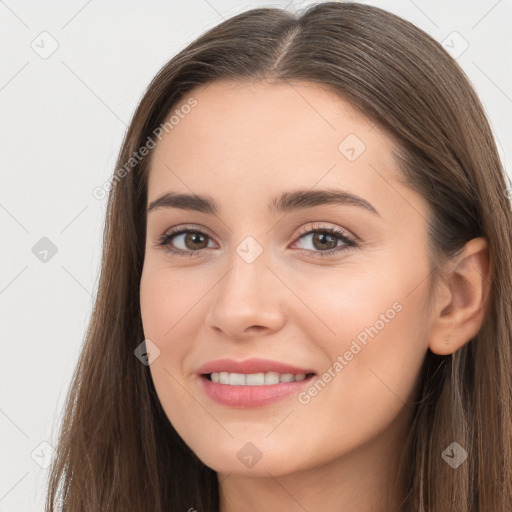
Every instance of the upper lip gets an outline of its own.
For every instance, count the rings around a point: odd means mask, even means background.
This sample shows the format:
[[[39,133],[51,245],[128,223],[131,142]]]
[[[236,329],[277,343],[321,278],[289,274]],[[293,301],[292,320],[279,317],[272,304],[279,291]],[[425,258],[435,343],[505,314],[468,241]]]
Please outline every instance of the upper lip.
[[[196,372],[201,375],[208,374],[215,372],[241,373],[250,374],[272,372],[282,373],[301,374],[315,373],[312,369],[301,368],[277,361],[257,358],[252,358],[242,361],[238,361],[231,359],[220,359],[209,362],[200,367]]]

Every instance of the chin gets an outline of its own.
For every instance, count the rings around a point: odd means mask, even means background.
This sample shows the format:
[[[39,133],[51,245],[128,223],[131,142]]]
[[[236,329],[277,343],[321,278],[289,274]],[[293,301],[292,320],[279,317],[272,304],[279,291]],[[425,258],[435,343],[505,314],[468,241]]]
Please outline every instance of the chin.
[[[231,439],[223,446],[218,443],[213,451],[210,446],[204,450],[193,450],[199,459],[207,466],[220,474],[241,475],[258,477],[281,476],[308,468],[307,460],[297,460],[296,456],[300,453],[300,448],[285,448],[281,442],[281,450],[269,443],[265,446],[261,443],[253,443],[249,441],[239,442]]]
[[[232,476],[234,475],[258,477],[268,477],[270,475],[277,477],[286,475],[295,472],[299,468],[294,468],[287,463],[283,463],[278,457],[264,456],[252,465],[243,463],[232,453],[219,456],[215,455],[201,458],[203,463],[218,473]]]

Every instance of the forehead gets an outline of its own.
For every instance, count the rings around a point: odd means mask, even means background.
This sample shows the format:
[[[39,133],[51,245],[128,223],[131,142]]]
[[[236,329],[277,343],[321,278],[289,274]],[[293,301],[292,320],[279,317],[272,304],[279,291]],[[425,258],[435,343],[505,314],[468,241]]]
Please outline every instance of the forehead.
[[[255,82],[224,82],[218,81],[192,89],[173,109],[175,121],[154,150],[148,185],[148,200],[167,190],[191,193],[228,194],[231,202],[239,200],[242,206],[264,196],[274,196],[276,189],[341,187],[364,195],[375,204],[379,204],[378,193],[398,170],[392,155],[393,142],[379,127],[329,88],[306,82],[275,83]],[[192,99],[196,101],[194,108],[183,108]],[[241,193],[239,199],[233,196],[233,186]]]

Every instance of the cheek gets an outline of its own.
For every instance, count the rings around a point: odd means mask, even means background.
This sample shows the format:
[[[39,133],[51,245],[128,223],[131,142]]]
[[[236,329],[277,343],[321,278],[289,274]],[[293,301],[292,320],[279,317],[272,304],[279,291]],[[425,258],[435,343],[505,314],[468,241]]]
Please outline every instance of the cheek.
[[[175,309],[180,304],[176,299],[176,293],[171,293],[171,284],[165,276],[166,275],[144,270],[142,276],[140,286],[140,300],[141,314],[145,337],[152,339],[161,339],[165,337],[165,332],[172,327],[172,319]]]
[[[353,420],[368,407],[373,407],[376,420],[383,411],[382,418],[392,418],[391,410],[396,412],[412,395],[421,366],[427,350],[426,327],[423,320],[425,289],[426,284],[418,287],[411,293],[418,281],[413,275],[396,276],[356,276],[336,280],[331,279],[324,282],[322,278],[315,280],[315,287],[310,287],[311,279],[305,280],[294,290],[304,297],[311,311],[294,314],[299,330],[323,352],[326,363],[317,386],[304,396],[304,403],[316,401],[319,405],[318,414],[324,406],[328,411],[328,403],[342,403],[348,406],[345,412],[351,415]],[[380,410],[379,405],[384,405],[384,411]]]
[[[338,271],[315,275],[297,274],[293,279],[293,291],[299,302],[292,296],[286,305],[290,315],[290,319],[304,335],[302,337],[321,349],[332,360],[350,349],[354,340],[363,348],[372,346],[387,346],[387,350],[396,351],[410,345],[411,330],[419,332],[417,328],[418,316],[422,309],[422,298],[419,293],[409,294],[413,287],[409,282],[415,282],[413,276],[386,276],[373,274],[354,268],[343,268]],[[358,356],[359,360],[366,359]],[[361,352],[373,352],[367,350]]]
[[[193,315],[198,306],[201,299],[214,284],[193,272],[186,269],[178,269],[166,268],[165,264],[148,262],[144,267],[141,278],[140,287],[140,303],[142,320],[145,336],[161,343],[168,344],[175,338],[177,333],[187,320],[187,315]]]
[[[183,331],[188,319],[187,314],[197,300],[195,291],[189,288],[186,293],[182,283],[183,278],[176,279],[176,274],[167,269],[156,266],[146,265],[143,270],[140,286],[140,302],[142,323],[145,338],[150,340],[159,348],[159,356],[153,360],[149,367],[154,386],[161,403],[170,421],[174,423],[176,406],[172,404],[179,403],[182,391],[178,383],[182,379],[183,363],[191,343],[179,343],[179,339],[184,339],[186,335]]]
[[[193,342],[201,328],[201,320],[204,316],[201,309],[201,300],[216,281],[206,281],[195,272],[184,269],[173,269],[160,262],[156,262],[148,258],[143,269],[140,285],[140,305],[144,336],[156,344],[160,351],[159,357],[150,364],[151,376],[158,396],[166,415],[177,430],[182,431],[190,427],[187,423],[187,415],[183,412],[195,410],[197,406],[183,386],[183,382],[189,377],[184,373],[183,363],[194,348]]]
[[[190,426],[187,421],[183,421],[187,416],[184,412],[187,406],[193,408],[193,404],[189,403],[190,398],[184,391],[184,387],[179,383],[182,379],[182,362],[186,354],[188,344],[181,344],[176,342],[187,319],[187,313],[196,301],[194,291],[188,288],[186,293],[183,284],[183,276],[177,279],[177,274],[146,259],[140,282],[140,303],[143,328],[145,338],[149,339],[157,345],[160,351],[159,357],[154,360],[149,367],[151,376],[158,398],[167,417],[177,431],[181,432],[186,431]]]

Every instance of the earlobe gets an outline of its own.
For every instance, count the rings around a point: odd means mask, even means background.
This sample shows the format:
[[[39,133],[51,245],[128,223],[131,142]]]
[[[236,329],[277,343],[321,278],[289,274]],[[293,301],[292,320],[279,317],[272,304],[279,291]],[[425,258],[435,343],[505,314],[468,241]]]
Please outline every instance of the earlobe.
[[[455,352],[477,335],[484,320],[490,294],[491,270],[490,257],[487,240],[482,236],[468,241],[463,251],[456,260],[449,263],[451,269],[445,276],[441,286],[443,290],[436,298],[437,303],[433,309],[430,332],[429,349],[437,355],[447,355]]]

